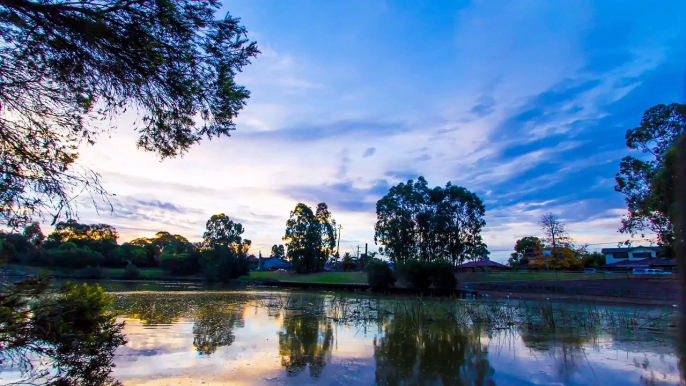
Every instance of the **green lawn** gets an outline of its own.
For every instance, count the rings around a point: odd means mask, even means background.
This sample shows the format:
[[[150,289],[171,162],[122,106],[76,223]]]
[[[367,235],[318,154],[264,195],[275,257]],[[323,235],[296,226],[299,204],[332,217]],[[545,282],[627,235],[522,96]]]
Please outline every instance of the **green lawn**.
[[[250,277],[244,280],[259,279],[271,279],[283,281],[319,283],[367,283],[367,278],[366,273],[356,272],[325,272],[309,274],[300,274],[285,272],[250,272]]]
[[[631,274],[626,272],[620,272],[609,274],[602,273],[588,274],[581,272],[566,272],[544,271],[532,271],[530,272],[490,272],[487,278],[486,272],[469,272],[457,274],[458,282],[484,282],[489,281],[493,282],[498,281],[548,281],[571,280],[587,280],[618,279],[631,277]]]

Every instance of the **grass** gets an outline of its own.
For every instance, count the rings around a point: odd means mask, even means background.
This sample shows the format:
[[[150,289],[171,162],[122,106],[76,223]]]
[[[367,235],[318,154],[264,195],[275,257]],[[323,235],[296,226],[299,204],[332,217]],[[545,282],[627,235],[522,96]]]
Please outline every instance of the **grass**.
[[[338,284],[343,283],[367,283],[367,278],[366,273],[358,272],[325,272],[309,274],[299,274],[284,272],[251,272],[249,277],[245,277],[244,280],[261,279],[267,279],[283,281],[318,283],[334,283]]]
[[[48,274],[64,276],[78,276],[78,269],[73,269],[52,267],[32,266],[26,265],[6,264],[4,268],[11,270],[21,271],[38,276],[47,272]],[[160,268],[140,268],[140,278],[143,279],[170,278],[174,278],[174,276],[170,275]],[[125,270],[125,268],[104,268],[104,277],[109,278],[123,278]]]
[[[593,274],[586,274],[582,272],[566,272],[544,271],[531,271],[529,272],[491,272],[487,277],[485,272],[467,272],[457,274],[458,282],[464,283],[471,282],[496,282],[500,281],[504,282],[517,281],[542,281],[593,280],[627,279],[627,277],[631,278],[631,273],[621,272],[608,274],[600,272]]]

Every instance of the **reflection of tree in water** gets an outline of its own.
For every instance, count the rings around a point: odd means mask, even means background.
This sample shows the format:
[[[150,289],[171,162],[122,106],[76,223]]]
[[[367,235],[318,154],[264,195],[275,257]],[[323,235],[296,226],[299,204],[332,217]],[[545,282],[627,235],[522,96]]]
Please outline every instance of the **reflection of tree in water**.
[[[282,329],[279,335],[279,350],[282,360],[282,364],[286,369],[289,375],[298,375],[308,367],[312,378],[318,378],[321,374],[327,359],[331,352],[333,337],[333,330],[330,323],[323,314],[315,313],[303,313],[299,311],[285,310]]]
[[[195,322],[193,328],[194,339],[193,344],[197,351],[202,354],[209,355],[215,352],[219,347],[226,346],[230,346],[234,341],[235,337],[233,333],[234,327],[244,327],[243,315],[244,303],[233,304],[229,304],[222,302],[212,302],[198,307],[195,314]]]
[[[384,336],[374,341],[376,365],[376,383],[382,385],[397,385],[406,384],[429,385],[439,384],[452,385],[494,385],[492,378],[494,371],[486,357],[488,352],[480,343],[478,330],[464,330],[453,322],[433,323],[425,328],[418,328],[406,320],[398,318],[391,321],[384,329]]]

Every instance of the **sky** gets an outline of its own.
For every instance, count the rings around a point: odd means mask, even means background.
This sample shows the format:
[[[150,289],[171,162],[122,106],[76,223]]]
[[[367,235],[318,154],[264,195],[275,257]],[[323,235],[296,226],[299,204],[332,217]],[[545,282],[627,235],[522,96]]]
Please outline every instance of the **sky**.
[[[685,103],[686,10],[678,1],[654,3],[642,1],[581,1],[559,2],[525,1],[286,1],[225,1],[218,14],[239,17],[262,52],[236,79],[252,92],[248,104],[236,119],[237,129],[230,138],[205,140],[181,158],[161,161],[153,154],[136,149],[133,112],[117,118],[115,131],[103,134],[96,145],[83,147],[79,163],[100,172],[115,212],[84,202],[79,205],[80,221],[113,224],[121,234],[120,242],[166,230],[199,241],[209,216],[220,212],[245,225],[244,237],[253,241],[252,253],[268,255],[272,245],[281,242],[289,212],[301,201],[313,207],[325,201],[342,229],[341,254],[368,242],[370,252],[379,249],[374,243],[375,203],[394,185],[423,175],[431,187],[451,182],[475,192],[486,204],[486,226],[482,233],[495,261],[505,261],[518,238],[541,234],[537,223],[545,213],[556,213],[567,225],[571,236],[579,243],[590,243],[592,249],[614,245],[628,237],[617,232],[625,207],[622,196],[613,189],[621,158],[631,153],[624,144],[625,131],[638,125],[644,111],[658,103]]]

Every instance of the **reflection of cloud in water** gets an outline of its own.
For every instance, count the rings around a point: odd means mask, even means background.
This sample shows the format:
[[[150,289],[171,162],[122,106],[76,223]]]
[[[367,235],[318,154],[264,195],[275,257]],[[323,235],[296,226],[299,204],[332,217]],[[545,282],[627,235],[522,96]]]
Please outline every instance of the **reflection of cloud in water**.
[[[637,384],[677,384],[679,379],[673,347],[668,337],[654,334],[635,335],[620,339],[607,335],[566,337],[509,331],[464,330],[443,321],[426,323],[419,328],[391,318],[380,324],[342,324],[322,315],[296,309],[275,311],[250,298],[235,299],[230,295],[219,296],[195,293],[187,299],[161,298],[170,304],[155,308],[166,315],[154,315],[138,306],[137,310],[143,321],[127,319],[128,346],[118,349],[114,375],[126,385],[275,385],[351,385],[416,383],[431,384],[531,385],[538,384],[593,385]],[[321,296],[311,296],[307,303],[316,308],[324,304]],[[156,303],[155,294],[144,300],[141,304]],[[165,325],[151,324],[149,320],[165,320]]]

